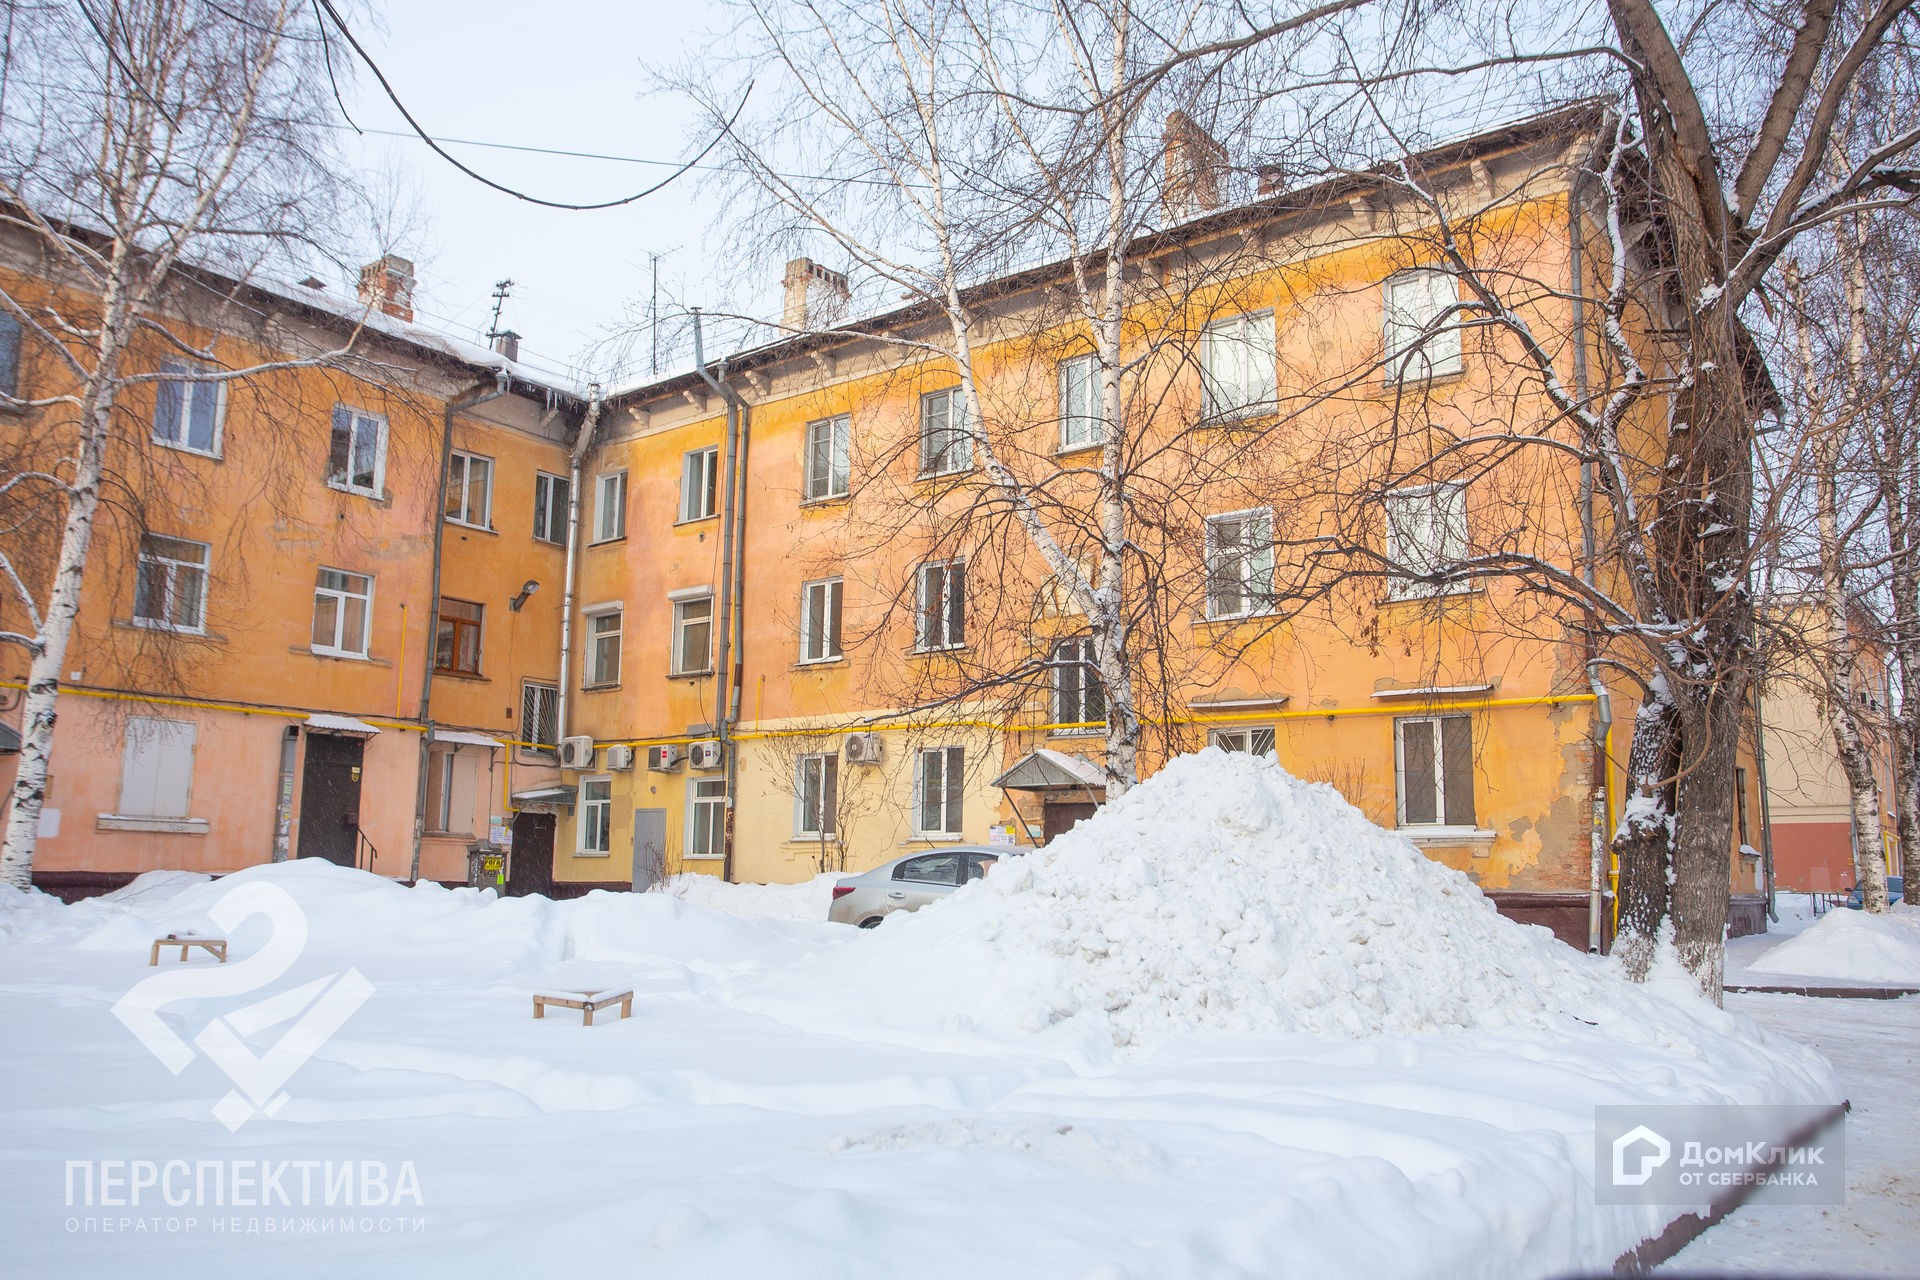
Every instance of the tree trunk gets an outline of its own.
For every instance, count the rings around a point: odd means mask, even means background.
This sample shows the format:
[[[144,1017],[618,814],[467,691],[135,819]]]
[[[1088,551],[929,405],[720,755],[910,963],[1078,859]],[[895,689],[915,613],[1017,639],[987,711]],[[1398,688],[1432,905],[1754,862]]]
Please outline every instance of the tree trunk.
[[[1675,777],[1679,756],[1678,724],[1674,706],[1661,680],[1656,680],[1637,713],[1626,768],[1630,796],[1611,844],[1619,863],[1618,922],[1615,950],[1630,977],[1637,981],[1646,978],[1669,907]]]

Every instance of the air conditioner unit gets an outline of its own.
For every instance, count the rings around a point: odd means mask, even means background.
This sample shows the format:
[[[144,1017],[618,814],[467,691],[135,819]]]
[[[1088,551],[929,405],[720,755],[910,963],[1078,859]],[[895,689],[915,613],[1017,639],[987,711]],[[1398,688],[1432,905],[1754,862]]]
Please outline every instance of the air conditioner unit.
[[[843,749],[845,761],[850,764],[872,765],[880,763],[883,749],[882,740],[878,734],[870,732],[850,733],[845,740]]]
[[[594,752],[594,739],[590,736],[574,736],[563,738],[559,745],[559,762],[564,769],[585,770],[592,767]]]
[[[649,747],[647,753],[647,768],[652,771],[661,772],[670,772],[676,769],[682,758],[681,752],[678,746],[669,744]]]
[[[716,740],[705,740],[690,743],[689,756],[691,767],[701,770],[713,770],[723,767],[724,755],[722,744]]]
[[[631,746],[616,744],[607,746],[605,757],[606,766],[609,770],[628,771],[634,767],[634,750]]]

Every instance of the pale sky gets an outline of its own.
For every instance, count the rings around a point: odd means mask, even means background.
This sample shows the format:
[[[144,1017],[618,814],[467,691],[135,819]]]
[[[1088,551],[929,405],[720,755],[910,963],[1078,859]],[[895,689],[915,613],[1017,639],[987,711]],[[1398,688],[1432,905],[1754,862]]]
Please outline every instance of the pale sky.
[[[549,0],[540,6],[494,0],[384,0],[386,29],[355,29],[415,117],[435,136],[673,161],[685,155],[688,112],[671,94],[646,95],[643,63],[674,64],[701,32],[725,19],[700,0],[669,4],[654,0]],[[477,341],[488,327],[495,281],[515,281],[501,321],[523,335],[524,360],[577,378],[588,347],[631,315],[643,323],[649,286],[649,252],[661,252],[662,293],[701,303],[703,251],[716,204],[687,178],[633,205],[603,212],[545,210],[486,189],[432,154],[421,142],[371,134],[350,144],[350,153],[372,169],[391,169],[412,182],[424,222],[415,240],[418,322],[458,337]],[[450,145],[459,159],[495,180],[550,199],[588,203],[624,196],[660,180],[669,168]],[[351,103],[355,121],[367,130],[407,129],[364,68]],[[647,373],[648,346],[642,334],[627,376]]]

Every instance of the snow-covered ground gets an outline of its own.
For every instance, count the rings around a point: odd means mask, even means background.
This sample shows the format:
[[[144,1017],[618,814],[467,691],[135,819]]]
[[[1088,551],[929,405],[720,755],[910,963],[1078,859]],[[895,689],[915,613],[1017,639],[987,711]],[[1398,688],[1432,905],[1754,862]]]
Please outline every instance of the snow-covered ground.
[[[1046,849],[1010,862],[941,905],[866,932],[824,924],[805,896],[825,890],[678,886],[684,894],[597,894],[569,903],[393,883],[317,862],[258,868],[216,881],[162,875],[75,907],[0,890],[1,1227],[11,1274],[107,1275],[190,1266],[196,1275],[320,1274],[749,1276],[1349,1277],[1534,1277],[1606,1266],[1680,1210],[1593,1204],[1593,1107],[1626,1102],[1833,1102],[1844,1096],[1825,1060],[1747,1018],[1700,1001],[1675,974],[1636,988],[1599,962],[1501,918],[1469,882],[1372,826],[1326,787],[1298,783],[1267,762],[1211,751],[1179,761]],[[633,1018],[586,1027],[565,1011],[529,1018],[536,989],[634,989]],[[231,937],[234,961],[146,964],[153,938],[182,927]],[[327,1205],[320,1193],[349,1161],[386,1179],[373,1205]],[[213,1113],[237,1081],[265,1108],[231,1132]],[[235,1046],[260,1052],[278,1083],[259,1088]],[[299,1035],[329,1001],[340,1006],[332,1034]],[[265,914],[221,917],[246,901]]]
[[[1790,980],[1920,986],[1920,910],[1896,902],[1887,914],[1874,914],[1841,908],[1830,911],[1748,961],[1747,970],[1759,979],[1777,982]]]
[[[1810,998],[1790,995],[1738,994],[1728,996],[1728,1008],[1821,1051],[1837,1068],[1841,1086],[1853,1107],[1847,1129],[1848,1193],[1845,1207],[1751,1206],[1738,1210],[1673,1259],[1667,1269],[1695,1274],[1816,1275],[1838,1277],[1883,1274],[1914,1275],[1920,1258],[1920,1110],[1912,1102],[1914,1083],[1920,1076],[1920,996],[1898,1000]]]

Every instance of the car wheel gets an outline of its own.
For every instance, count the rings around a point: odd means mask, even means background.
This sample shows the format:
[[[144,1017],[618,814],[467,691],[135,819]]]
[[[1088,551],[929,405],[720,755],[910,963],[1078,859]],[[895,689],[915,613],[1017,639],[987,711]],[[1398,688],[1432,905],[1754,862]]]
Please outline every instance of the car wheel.
[[[878,927],[884,917],[878,916],[874,916],[860,922],[858,927],[864,929],[872,929]]]

